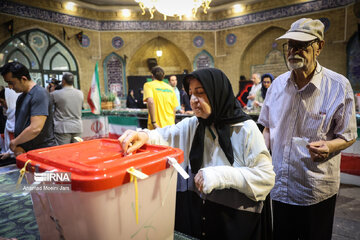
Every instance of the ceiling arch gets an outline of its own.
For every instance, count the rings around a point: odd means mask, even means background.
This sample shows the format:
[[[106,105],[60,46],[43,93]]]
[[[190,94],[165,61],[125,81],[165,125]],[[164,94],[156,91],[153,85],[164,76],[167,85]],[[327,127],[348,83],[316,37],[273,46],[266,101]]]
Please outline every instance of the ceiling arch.
[[[282,51],[282,47],[275,39],[280,36],[286,32],[286,30],[280,27],[275,26],[271,26],[256,34],[248,43],[241,57],[240,64],[240,73],[250,79],[251,71],[251,65],[257,65],[264,64],[266,55],[272,50],[275,49]],[[272,42],[274,44],[268,44]]]
[[[190,71],[192,70],[191,66],[191,62],[182,49],[167,39],[159,36],[152,39],[142,45],[138,49],[130,59],[127,71],[127,75],[141,75],[139,76],[151,75],[148,68],[147,63],[147,59],[151,58],[155,58],[157,60],[157,64],[162,67],[165,71],[165,75],[174,74],[179,74],[183,73],[183,70],[186,69]],[[162,50],[162,56],[157,58],[156,54],[156,50]]]

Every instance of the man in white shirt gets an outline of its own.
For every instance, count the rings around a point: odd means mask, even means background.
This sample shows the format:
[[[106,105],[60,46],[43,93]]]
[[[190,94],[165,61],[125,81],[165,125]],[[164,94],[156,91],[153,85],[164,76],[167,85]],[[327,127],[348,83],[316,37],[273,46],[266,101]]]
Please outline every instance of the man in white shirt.
[[[176,112],[183,113],[185,112],[181,109],[180,100],[180,92],[178,88],[177,87],[177,77],[175,75],[171,75],[169,78],[169,83],[174,90],[175,93],[179,104],[176,108]]]
[[[253,81],[253,85],[251,89],[247,98],[248,100],[246,108],[248,109],[252,109],[253,107],[254,101],[257,93],[261,88],[261,75],[258,73],[253,73],[251,79],[249,80]]]
[[[303,18],[292,24],[289,31],[277,39],[286,39],[287,41],[284,45],[284,51],[290,71],[286,72],[274,80],[267,93],[259,118],[258,122],[265,127],[263,133],[267,147],[271,149],[276,177],[275,187],[270,191],[273,204],[274,234],[274,239],[331,239],[336,199],[340,183],[340,151],[354,143],[357,137],[356,120],[353,91],[349,82],[345,77],[322,66],[316,60],[324,46],[324,26],[321,21]]]
[[[59,145],[71,143],[76,142],[75,137],[79,137],[82,132],[82,127],[81,112],[83,101],[83,92],[73,87],[74,77],[72,73],[67,72],[63,74],[62,83],[62,89],[51,92],[50,96],[52,101],[54,105],[54,131],[56,140]]]

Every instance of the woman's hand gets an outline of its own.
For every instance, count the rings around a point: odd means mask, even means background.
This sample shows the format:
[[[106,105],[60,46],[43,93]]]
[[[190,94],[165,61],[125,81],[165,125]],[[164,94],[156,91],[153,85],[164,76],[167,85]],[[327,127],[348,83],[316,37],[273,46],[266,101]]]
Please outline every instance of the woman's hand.
[[[195,184],[199,192],[203,193],[204,181],[203,174],[201,170],[195,175],[194,180]]]
[[[146,143],[148,139],[149,138],[147,133],[143,132],[138,132],[131,130],[126,130],[118,140],[120,144],[121,145],[125,155],[133,152],[138,149]]]
[[[10,157],[10,153],[2,153],[4,154],[0,154],[0,159],[3,160],[4,160]]]

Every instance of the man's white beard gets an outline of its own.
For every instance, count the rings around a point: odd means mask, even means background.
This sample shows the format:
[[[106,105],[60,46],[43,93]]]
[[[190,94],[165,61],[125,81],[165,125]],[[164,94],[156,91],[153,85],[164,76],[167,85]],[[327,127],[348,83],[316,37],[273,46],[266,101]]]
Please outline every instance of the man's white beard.
[[[291,55],[288,57],[288,61],[287,62],[290,69],[291,70],[302,68],[304,65],[304,58],[300,56],[297,53],[295,56]],[[297,59],[301,60],[301,62],[297,61],[298,62],[290,62],[289,59]]]

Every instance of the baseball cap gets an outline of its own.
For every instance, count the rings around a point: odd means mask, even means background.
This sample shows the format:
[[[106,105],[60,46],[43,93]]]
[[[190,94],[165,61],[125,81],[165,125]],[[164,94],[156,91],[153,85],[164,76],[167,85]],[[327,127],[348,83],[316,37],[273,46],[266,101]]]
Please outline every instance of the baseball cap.
[[[313,40],[319,38],[317,39],[323,40],[324,38],[324,24],[319,20],[315,19],[315,20],[308,18],[302,18],[292,23],[291,27],[285,34],[275,40],[284,39],[289,39],[297,41],[301,41],[305,42]]]

